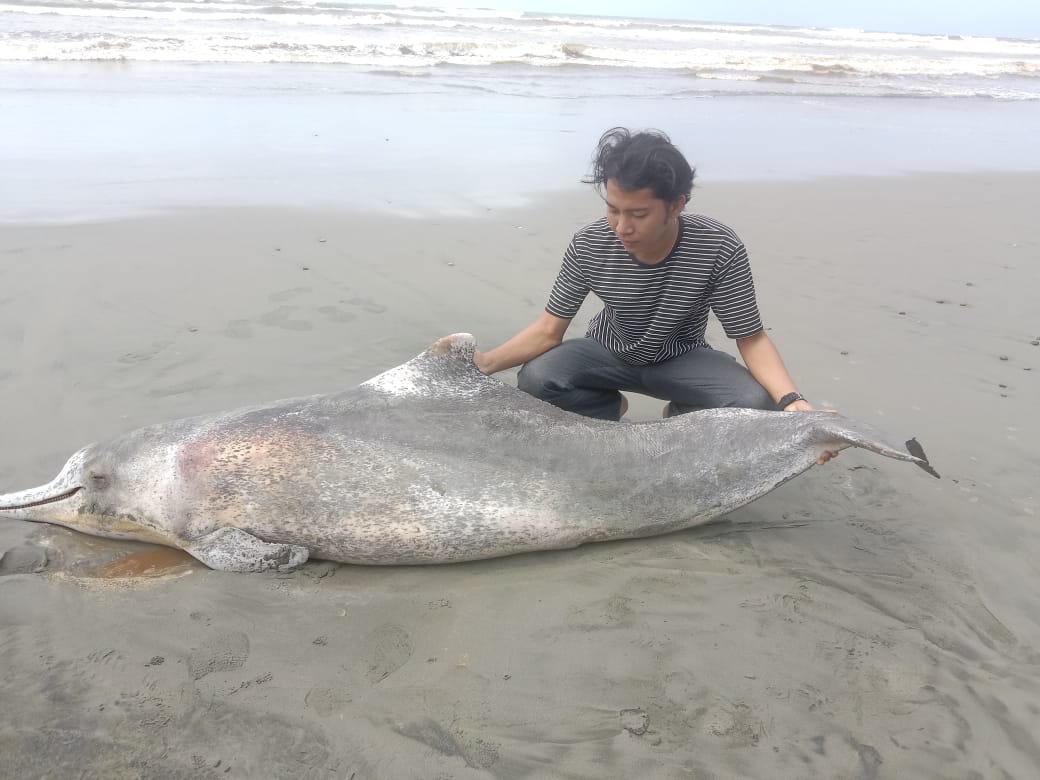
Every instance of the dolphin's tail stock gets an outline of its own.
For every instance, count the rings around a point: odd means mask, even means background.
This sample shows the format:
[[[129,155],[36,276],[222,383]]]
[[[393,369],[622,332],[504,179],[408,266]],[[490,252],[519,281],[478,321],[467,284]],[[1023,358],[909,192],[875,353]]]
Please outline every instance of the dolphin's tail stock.
[[[822,425],[821,431],[829,440],[866,449],[884,456],[914,463],[932,476],[940,478],[939,474],[931,465],[920,443],[914,437],[907,441],[904,450],[887,442],[883,434],[870,426],[860,423],[856,423],[838,414],[824,413],[826,416],[820,418]]]

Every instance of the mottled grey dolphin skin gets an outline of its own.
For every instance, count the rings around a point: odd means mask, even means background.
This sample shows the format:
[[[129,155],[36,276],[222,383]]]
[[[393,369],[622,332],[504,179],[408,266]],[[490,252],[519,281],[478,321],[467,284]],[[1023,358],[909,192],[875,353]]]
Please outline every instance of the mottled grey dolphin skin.
[[[466,333],[441,339],[421,355],[352,389],[146,427],[78,451],[49,485],[0,496],[0,516],[58,524],[98,536],[146,541],[181,548],[212,568],[230,571],[291,570],[311,557],[358,564],[423,564],[474,560],[537,550],[568,548],[587,542],[655,535],[703,523],[754,500],[812,466],[823,451],[855,446],[930,468],[919,446],[912,454],[886,443],[876,431],[829,412],[790,413],[732,409],[711,410],[649,423],[614,423],[586,418],[558,409],[478,371],[473,363],[474,339]]]

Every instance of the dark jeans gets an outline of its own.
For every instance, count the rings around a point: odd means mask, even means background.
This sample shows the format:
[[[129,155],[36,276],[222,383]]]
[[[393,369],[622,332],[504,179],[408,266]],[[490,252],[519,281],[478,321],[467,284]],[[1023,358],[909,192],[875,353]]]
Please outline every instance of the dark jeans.
[[[776,411],[777,407],[768,393],[752,376],[749,371],[728,354],[705,347],[657,364],[638,366],[621,361],[596,340],[586,337],[568,340],[525,364],[518,375],[518,386],[522,390],[563,409],[598,419],[619,420],[621,407],[621,391],[632,391],[671,402],[670,414],[679,414],[708,408],[741,407]]]

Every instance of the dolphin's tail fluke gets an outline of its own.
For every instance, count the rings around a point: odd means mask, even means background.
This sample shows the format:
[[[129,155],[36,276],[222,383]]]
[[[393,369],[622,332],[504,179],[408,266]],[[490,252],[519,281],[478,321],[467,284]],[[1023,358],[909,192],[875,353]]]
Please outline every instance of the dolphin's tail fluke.
[[[917,465],[934,477],[940,478],[939,474],[930,464],[922,446],[914,437],[906,442],[906,446],[909,453],[915,457]]]

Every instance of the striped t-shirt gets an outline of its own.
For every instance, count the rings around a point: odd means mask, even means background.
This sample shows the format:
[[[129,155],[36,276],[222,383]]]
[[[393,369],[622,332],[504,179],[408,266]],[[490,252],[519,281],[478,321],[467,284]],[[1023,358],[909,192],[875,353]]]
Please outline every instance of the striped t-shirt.
[[[586,335],[596,339],[623,361],[637,365],[658,363],[707,344],[704,337],[710,311],[714,312],[728,337],[736,339],[753,335],[762,329],[748,258],[744,245],[730,228],[704,215],[680,214],[680,233],[675,247],[665,260],[651,266],[640,264],[625,249],[603,217],[576,233],[563,258],[563,262],[546,307],[548,314],[572,320],[589,292],[595,293],[605,306],[590,322]]]

